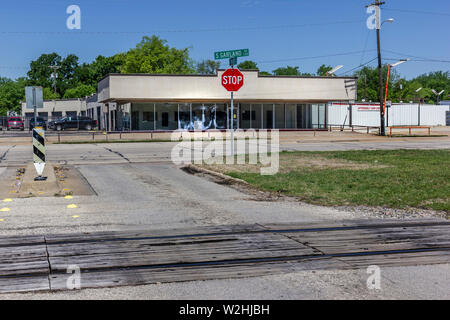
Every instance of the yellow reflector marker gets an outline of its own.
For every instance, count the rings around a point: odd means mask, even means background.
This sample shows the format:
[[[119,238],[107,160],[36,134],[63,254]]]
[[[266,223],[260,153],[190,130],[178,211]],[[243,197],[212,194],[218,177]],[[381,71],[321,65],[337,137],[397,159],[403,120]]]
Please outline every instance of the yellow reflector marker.
[[[4,220],[5,219],[0,219],[0,222],[3,222]]]
[[[9,212],[10,210],[10,208],[2,208],[1,207],[0,212]]]
[[[74,198],[70,195],[68,195],[63,198],[67,199],[71,199]]]
[[[73,218],[79,218],[79,216],[78,215],[74,215],[74,216],[71,217]]]
[[[73,204],[69,204],[71,205],[67,205],[67,208],[71,209],[76,208],[77,208],[77,205]]]
[[[12,202],[12,199],[8,198],[7,198],[2,201],[4,202]]]
[[[66,191],[66,192],[71,190],[66,188],[62,190],[65,191]]]

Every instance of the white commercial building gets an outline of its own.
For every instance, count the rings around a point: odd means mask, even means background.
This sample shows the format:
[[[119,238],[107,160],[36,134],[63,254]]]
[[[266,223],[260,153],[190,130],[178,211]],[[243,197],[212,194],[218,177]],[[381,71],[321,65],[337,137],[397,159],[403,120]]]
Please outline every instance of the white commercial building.
[[[239,91],[234,93],[234,114],[231,116],[230,93],[221,86],[221,76],[225,70],[218,70],[216,75],[172,75],[150,74],[109,74],[98,83],[98,103],[105,104],[110,119],[115,118],[113,127],[118,129],[127,128],[134,130],[168,130],[185,129],[189,130],[226,129],[232,125],[230,119],[234,120],[233,128],[273,129],[325,129],[327,125],[327,104],[332,101],[351,101],[356,99],[356,77],[305,77],[283,76],[263,76],[254,70],[243,71],[244,77],[244,85]],[[116,103],[115,112],[111,113],[111,103]]]

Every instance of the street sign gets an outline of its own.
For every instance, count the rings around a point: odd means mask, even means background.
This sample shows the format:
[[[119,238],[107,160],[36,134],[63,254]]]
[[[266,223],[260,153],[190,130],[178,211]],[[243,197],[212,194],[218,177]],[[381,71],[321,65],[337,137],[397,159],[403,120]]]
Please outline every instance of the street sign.
[[[249,56],[249,49],[238,49],[240,50],[235,50],[216,52],[215,51],[214,56],[216,60],[223,59],[228,59],[236,57],[240,57]]]
[[[38,129],[34,128],[33,131],[33,162],[35,167],[38,174],[38,178],[35,178],[36,181],[41,180],[46,180],[46,177],[42,177],[42,175],[45,165],[45,153],[46,155],[45,146],[45,131],[41,129]]]
[[[34,107],[39,108],[43,108],[43,94],[42,87],[32,86],[25,87],[26,104],[26,108],[29,109],[34,109]]]
[[[231,91],[232,92],[237,91],[243,86],[244,82],[244,78],[243,74],[238,70],[240,69],[227,69],[222,75],[221,81],[222,85],[227,91]]]

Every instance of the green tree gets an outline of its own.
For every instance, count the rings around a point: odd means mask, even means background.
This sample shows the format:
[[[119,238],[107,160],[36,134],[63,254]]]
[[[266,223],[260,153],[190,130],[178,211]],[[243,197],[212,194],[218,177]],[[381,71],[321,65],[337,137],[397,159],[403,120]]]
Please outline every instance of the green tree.
[[[29,78],[29,84],[39,86],[51,88],[53,87],[54,80],[52,76],[53,74],[53,69],[49,67],[55,65],[60,67],[56,72],[57,76],[56,81],[57,93],[61,96],[63,96],[66,90],[75,86],[78,84],[76,77],[76,72],[79,67],[78,62],[78,58],[75,54],[70,54],[63,59],[61,56],[56,53],[52,53],[50,54],[43,54],[37,59],[30,63],[30,71],[27,73]]]
[[[276,75],[299,76],[313,76],[309,73],[301,73],[298,66],[295,67],[289,66],[286,67],[281,67],[274,70],[273,69],[273,74]]]
[[[83,98],[92,94],[96,92],[96,88],[92,86],[83,84],[81,84],[77,86],[78,87],[68,89],[65,93],[63,97],[63,98],[67,99],[72,98]]]
[[[281,67],[274,70],[273,69],[273,74],[276,75],[284,75],[295,76],[299,76],[300,74],[299,68],[298,66],[294,67],[288,66],[286,67]]]
[[[125,54],[121,53],[110,57],[105,57],[101,55],[97,56],[95,60],[91,64],[85,63],[81,64],[75,71],[75,82],[78,84],[84,84],[92,86],[97,87],[98,82],[105,76],[112,73],[120,73],[125,59]]]
[[[61,65],[62,57],[56,53],[51,53],[49,54],[43,54],[35,60],[30,62],[30,70],[27,74],[31,85],[46,87],[51,87],[53,83],[51,76],[53,71],[49,66],[56,65]]]
[[[125,57],[125,62],[122,69],[122,73],[154,73],[177,74],[185,74],[194,73],[194,70],[192,61],[189,57],[189,48],[180,49],[172,48],[166,45],[167,41],[155,36],[150,37],[144,36],[141,42],[137,44],[136,48],[129,50]]]
[[[204,60],[198,63],[197,62],[196,70],[198,74],[216,74],[216,70],[220,68],[220,61],[208,60]]]
[[[25,87],[27,84],[27,78],[20,78],[15,81],[7,78],[0,78],[0,115],[6,115],[8,111],[12,111],[21,112],[21,103],[25,98]]]
[[[253,62],[254,61],[246,60],[248,61],[243,61],[243,62],[237,65],[237,67],[241,70],[259,70],[258,66],[257,68],[257,63]]]
[[[44,89],[43,87],[43,99],[46,100],[53,100],[60,99],[60,95],[57,93],[56,94],[52,88],[45,87]]]
[[[327,72],[331,71],[333,68],[331,66],[327,66],[324,64],[323,64],[318,68],[317,73],[317,75],[320,76],[326,76],[327,74]]]

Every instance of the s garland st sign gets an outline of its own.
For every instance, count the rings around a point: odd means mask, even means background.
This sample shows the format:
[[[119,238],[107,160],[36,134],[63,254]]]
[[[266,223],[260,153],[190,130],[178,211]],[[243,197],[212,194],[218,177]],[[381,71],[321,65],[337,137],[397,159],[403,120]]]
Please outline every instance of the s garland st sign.
[[[240,50],[235,50],[216,52],[215,51],[214,56],[216,60],[223,59],[227,59],[240,57],[249,56],[249,49],[238,49]]]
[[[244,82],[244,77],[242,73],[237,69],[227,69],[222,75],[221,80],[222,86],[228,91],[233,92],[237,91],[243,86]]]

